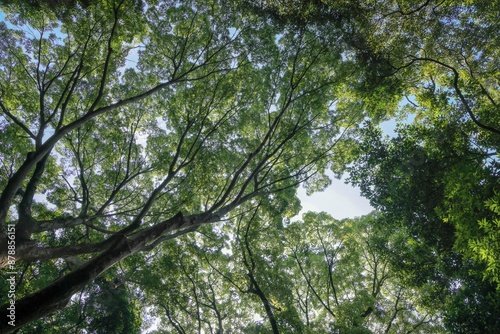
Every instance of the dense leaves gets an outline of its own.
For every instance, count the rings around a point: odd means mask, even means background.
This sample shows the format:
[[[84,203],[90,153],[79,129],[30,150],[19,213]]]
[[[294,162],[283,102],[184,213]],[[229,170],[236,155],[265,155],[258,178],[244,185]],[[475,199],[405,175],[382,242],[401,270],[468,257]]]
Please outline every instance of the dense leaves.
[[[197,332],[199,328],[211,333],[282,333],[329,333],[337,331],[341,333],[402,333],[410,330],[421,333],[439,333],[444,331],[438,313],[431,308],[424,306],[422,294],[410,288],[402,288],[403,280],[392,273],[388,258],[380,251],[386,243],[384,239],[390,232],[373,229],[384,218],[374,215],[362,218],[337,221],[324,213],[307,213],[304,220],[277,226],[266,218],[261,207],[258,212],[253,212],[238,221],[236,225],[224,224],[223,229],[227,231],[232,228],[235,236],[221,244],[220,232],[199,233],[174,240],[161,246],[172,256],[152,262],[152,270],[144,270],[139,276],[143,286],[151,286],[146,290],[147,300],[155,300],[154,315],[162,322],[157,333],[182,333]]]
[[[9,23],[2,23],[2,122],[4,140],[14,147],[2,146],[3,171],[1,180],[0,219],[2,223],[2,265],[8,265],[6,224],[15,224],[17,270],[26,272],[19,281],[16,322],[21,325],[45,316],[69,303],[72,296],[113,265],[134,253],[152,250],[162,242],[193,230],[203,225],[233,218],[233,210],[244,204],[252,206],[259,200],[276,215],[294,215],[299,208],[295,193],[297,185],[307,180],[310,189],[320,189],[329,183],[324,171],[335,159],[330,159],[338,144],[348,139],[352,127],[365,117],[367,111],[345,94],[352,64],[343,62],[340,48],[324,48],[324,39],[305,27],[298,32],[278,28],[251,15],[242,16],[217,2],[151,2],[146,6],[130,1],[109,1],[81,10],[75,7],[57,21],[48,10],[8,15]],[[333,107],[338,95],[339,108]]]
[[[419,286],[434,286],[436,299],[442,301],[449,327],[458,332],[494,332],[498,330],[498,317],[493,315],[498,309],[498,248],[495,243],[498,233],[491,229],[497,218],[492,211],[498,190],[498,162],[491,150],[497,148],[480,146],[474,139],[474,125],[470,123],[460,123],[438,118],[421,125],[400,125],[394,138],[382,138],[380,131],[370,126],[366,129],[361,158],[351,167],[351,181],[359,185],[374,207],[385,213],[386,218],[384,225],[401,235],[395,241],[396,251],[388,249],[392,263],[408,276],[408,284]],[[465,321],[464,313],[477,315]],[[483,318],[480,314],[492,314]]]
[[[109,0],[93,2],[69,1],[59,8],[51,2],[4,3],[5,22],[0,22],[0,248],[0,265],[16,276],[16,324],[23,332],[137,332],[154,324],[158,333],[288,332],[305,333],[434,332],[493,333],[499,330],[500,211],[498,147],[500,143],[498,100],[498,4],[487,1],[278,1],[164,1]],[[295,189],[303,183],[310,194],[329,185],[328,168],[338,176],[346,170],[379,212],[362,218],[337,221],[322,213],[308,213],[301,222],[291,219],[301,210]],[[384,138],[376,124],[396,114],[403,121],[394,138]],[[2,309],[6,311],[9,286],[1,285]],[[2,322],[1,332],[12,332],[15,328]]]

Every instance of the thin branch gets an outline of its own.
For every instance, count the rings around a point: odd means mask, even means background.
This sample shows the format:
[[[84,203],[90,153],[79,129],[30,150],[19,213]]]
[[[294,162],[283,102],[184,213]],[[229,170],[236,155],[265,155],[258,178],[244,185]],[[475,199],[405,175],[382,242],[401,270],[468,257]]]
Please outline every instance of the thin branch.
[[[453,85],[454,89],[464,107],[474,123],[479,127],[483,129],[494,133],[500,136],[500,130],[485,124],[478,120],[472,111],[469,105],[458,84],[459,80],[459,73],[454,67],[435,59],[424,57],[413,57],[412,61],[429,61],[437,64],[450,70],[454,74]]]
[[[31,139],[36,140],[36,137],[27,126],[23,123],[16,117],[11,113],[9,111],[5,106],[2,99],[0,97],[0,106],[2,110],[12,121],[23,129],[28,135]]]

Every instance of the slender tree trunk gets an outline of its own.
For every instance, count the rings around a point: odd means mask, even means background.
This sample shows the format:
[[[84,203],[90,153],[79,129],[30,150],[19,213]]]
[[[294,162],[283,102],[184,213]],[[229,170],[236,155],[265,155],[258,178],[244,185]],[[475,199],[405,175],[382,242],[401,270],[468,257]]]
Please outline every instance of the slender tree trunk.
[[[250,274],[248,275],[254,288],[252,292],[253,293],[258,296],[264,306],[267,315],[272,328],[273,334],[279,334],[279,331],[277,323],[269,301],[260,287],[253,276],[253,275]]]

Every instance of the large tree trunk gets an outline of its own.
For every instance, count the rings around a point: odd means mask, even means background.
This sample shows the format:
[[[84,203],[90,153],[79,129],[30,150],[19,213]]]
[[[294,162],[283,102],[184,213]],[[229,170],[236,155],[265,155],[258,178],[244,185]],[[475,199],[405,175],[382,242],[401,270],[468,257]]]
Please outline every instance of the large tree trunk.
[[[69,246],[55,247],[54,248],[48,247],[40,247],[35,240],[29,241],[16,242],[16,252],[15,257],[16,261],[40,261],[84,254],[98,253],[106,250],[114,241],[113,236],[108,239],[97,243],[86,243]],[[0,270],[8,265],[8,252],[2,250],[0,253]]]
[[[20,327],[50,314],[57,310],[66,306],[72,295],[83,289],[88,284],[92,282],[97,276],[116,263],[139,250],[149,243],[160,237],[166,231],[177,229],[185,224],[182,213],[178,213],[177,215],[157,225],[138,232],[128,237],[123,234],[113,236],[114,242],[107,250],[83,266],[62,277],[51,284],[35,293],[22,298],[15,303],[15,327],[7,323],[14,319],[9,317],[11,311],[7,308],[11,305],[7,303],[1,306],[3,320],[0,324],[0,332],[5,334],[12,333]]]

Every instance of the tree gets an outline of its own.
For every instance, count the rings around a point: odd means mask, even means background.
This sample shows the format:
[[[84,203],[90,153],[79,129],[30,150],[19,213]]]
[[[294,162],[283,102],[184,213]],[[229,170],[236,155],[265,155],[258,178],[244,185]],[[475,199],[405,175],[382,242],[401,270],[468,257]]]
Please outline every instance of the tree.
[[[120,281],[117,278],[105,279],[98,277],[95,282],[76,295],[62,316],[55,317],[50,317],[42,322],[28,324],[23,330],[27,332],[38,333],[61,332],[81,332],[85,331],[91,333],[138,333],[141,325],[140,310],[139,303]]]
[[[236,224],[224,223],[219,231],[209,230],[205,227],[160,246],[171,256],[155,257],[150,270],[143,270],[132,283],[147,287],[145,300],[162,300],[152,303],[152,312],[160,321],[158,332],[198,333],[202,331],[210,333],[329,333],[337,331],[341,333],[399,333],[403,332],[430,333],[444,333],[439,310],[425,305],[425,291],[403,286],[403,279],[393,270],[382,247],[391,234],[390,230],[381,231],[376,229],[383,217],[377,214],[355,219],[337,221],[324,213],[307,213],[302,221],[284,223],[277,219],[270,219],[263,205],[238,219]],[[235,238],[222,238],[230,230],[235,231]]]
[[[92,4],[75,1],[59,11],[7,3],[8,23],[1,22],[0,55],[1,165],[0,184],[0,264],[16,277],[16,325],[30,324],[26,331],[44,330],[37,320],[58,310],[59,319],[79,319],[75,328],[96,331],[98,326],[117,326],[108,319],[123,319],[127,330],[137,330],[137,301],[154,300],[171,331],[224,331],[226,317],[235,317],[229,292],[244,295],[250,308],[261,308],[268,319],[248,328],[247,309],[241,311],[244,319],[230,323],[240,331],[333,330],[367,332],[367,318],[388,331],[416,327],[439,331],[439,323],[406,305],[422,304],[390,283],[385,295],[377,289],[385,280],[385,263],[410,276],[411,288],[439,298],[453,292],[441,305],[448,306],[448,328],[490,330],[496,326],[486,314],[497,309],[494,290],[498,275],[498,198],[496,194],[498,133],[498,37],[498,9],[487,2],[334,2],[266,1],[256,5],[210,1],[108,0]],[[351,161],[360,122],[370,118],[374,124],[399,110],[418,113],[423,131],[409,130],[410,139],[389,147],[367,129],[367,142],[353,178],[385,213],[379,224],[395,231],[387,246],[361,248],[350,236],[350,229],[340,229],[355,250],[345,260],[344,274],[361,285],[352,289],[335,274],[336,255],[350,253],[335,242],[344,238],[332,227],[319,232],[321,241],[332,235],[331,244],[304,245],[297,231],[291,246],[280,240],[284,222],[299,211],[295,188],[303,182],[311,192],[328,185],[327,167],[340,174]],[[109,295],[125,304],[100,318],[88,319],[85,310],[105,304]],[[403,170],[427,157],[426,147],[431,147],[433,166],[452,169]],[[226,237],[227,247],[201,248],[195,232],[213,236],[215,245]],[[162,279],[167,264],[173,264],[172,278],[185,277],[189,285],[177,287]],[[233,260],[222,252],[230,249],[239,259],[234,273],[219,267]],[[183,253],[170,249],[181,246],[194,254],[201,266],[190,264]],[[444,132],[447,137],[434,146],[423,145]],[[151,263],[159,263],[161,273],[146,274]],[[274,239],[260,239],[268,223]],[[322,327],[311,318],[316,312],[326,321]],[[169,286],[168,293],[151,295],[163,285]],[[484,316],[478,321],[463,320],[470,314]],[[353,228],[353,234],[365,238],[363,228]],[[319,276],[308,273],[306,268],[321,268]],[[376,312],[375,301],[380,299],[384,312]],[[399,108],[401,97],[407,95],[409,103]],[[363,261],[365,271],[358,272],[354,265]],[[12,332],[12,326],[2,323],[1,331]],[[10,286],[1,286],[1,294],[7,297]],[[398,182],[382,183],[397,174]],[[455,200],[464,200],[467,205],[456,207]],[[280,278],[279,283],[270,281],[271,274]],[[62,331],[70,327],[56,320]],[[285,259],[279,253],[292,249]],[[342,291],[332,300],[333,289]]]
[[[352,62],[343,62],[339,49],[326,49],[314,31],[306,28],[297,32],[278,28],[252,15],[242,16],[217,2],[150,2],[146,4],[123,0],[93,5],[84,10],[68,9],[59,21],[45,10],[9,14],[9,25],[2,23],[1,74],[2,146],[1,150],[2,168],[0,207],[2,265],[12,272],[23,272],[16,282],[16,326],[22,326],[62,308],[71,301],[72,296],[120,261],[134,254],[150,251],[163,242],[193,231],[201,226],[233,218],[231,213],[242,205],[262,201],[289,203],[296,201],[295,188],[306,180],[311,189],[321,188],[329,182],[323,171],[332,161],[331,155],[348,143],[350,128],[367,115],[363,106],[345,95],[356,78]],[[7,244],[15,238],[15,255],[9,254]],[[14,328],[2,322],[2,332],[11,332]]]
[[[383,212],[387,218],[384,223],[389,228],[400,233],[400,237],[394,240],[397,250],[387,249],[391,262],[408,277],[407,285],[421,287],[432,287],[434,302],[441,302],[447,327],[454,332],[480,333],[495,333],[499,327],[498,317],[493,315],[499,311],[498,296],[498,247],[495,243],[498,239],[498,233],[489,227],[497,220],[494,210],[498,185],[497,143],[489,141],[490,147],[475,134],[477,127],[472,121],[464,121],[451,115],[449,120],[441,117],[429,118],[425,124],[400,125],[396,137],[383,139],[380,131],[370,125],[367,129],[365,139],[361,147],[361,158],[351,167],[351,182],[360,185],[363,193],[377,209]]]
[[[366,72],[367,83],[380,82],[378,89],[390,87],[386,84],[396,83],[396,92],[406,97],[407,102],[400,107],[400,117],[416,116],[415,125],[401,128],[397,138],[383,141],[381,134],[368,125],[359,158],[355,158],[352,181],[361,187],[366,197],[389,218],[385,222],[401,232],[400,247],[409,242],[407,252],[394,253],[393,263],[409,275],[417,286],[435,283],[442,289],[434,297],[446,299],[443,308],[448,310],[447,323],[449,330],[463,332],[498,332],[498,302],[498,239],[498,149],[500,130],[498,114],[498,35],[492,32],[498,30],[498,6],[486,1],[379,1],[375,2],[279,1],[269,0],[250,7],[280,21],[301,25],[322,25],[330,27],[319,31],[324,34],[328,29],[349,26],[348,33],[341,35],[342,41],[353,48],[346,54],[364,65],[370,65],[374,70]]]
[[[298,300],[302,305],[303,316],[309,317],[311,322],[330,324],[324,332],[337,331],[341,333],[398,333],[411,331],[428,333],[444,331],[438,317],[441,311],[423,307],[423,294],[403,284],[398,272],[393,269],[386,254],[380,250],[391,241],[392,232],[378,227],[385,218],[376,213],[359,218],[336,221],[324,213],[309,213],[303,216],[305,222],[298,222],[289,227],[294,230],[288,244],[290,251],[290,259],[295,262],[296,274],[291,276],[298,281],[294,284]]]
[[[360,65],[368,67],[364,74],[362,83],[368,96],[378,92],[377,97],[387,96],[388,91],[410,97],[428,94],[447,99],[458,109],[463,117],[468,117],[478,127],[477,131],[492,136],[500,135],[498,112],[498,83],[497,78],[500,40],[495,32],[499,29],[498,7],[490,1],[361,1],[280,1],[266,0],[249,6],[262,15],[267,15],[278,22],[306,26],[316,26],[320,35],[338,32],[339,39],[349,47],[344,56],[353,57]],[[434,109],[434,112],[446,114],[447,110]],[[381,98],[382,105],[387,104],[387,99]]]

